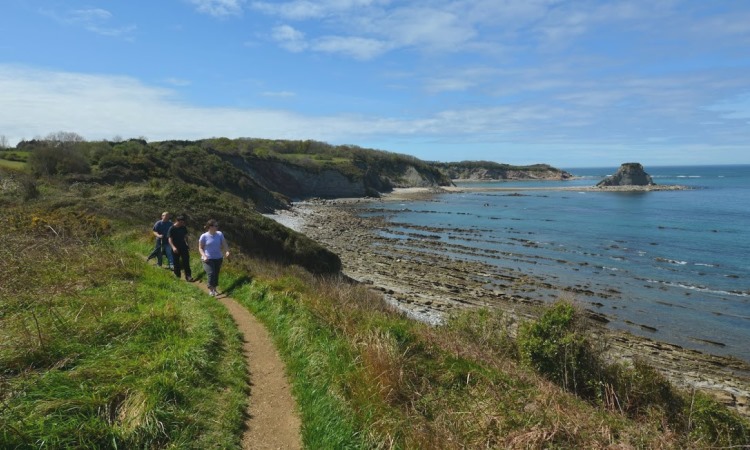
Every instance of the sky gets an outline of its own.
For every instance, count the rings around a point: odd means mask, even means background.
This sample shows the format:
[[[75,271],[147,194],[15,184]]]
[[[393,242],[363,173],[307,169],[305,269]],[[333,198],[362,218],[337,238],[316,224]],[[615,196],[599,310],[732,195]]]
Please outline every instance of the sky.
[[[265,1],[245,0],[3,0],[0,9],[0,135],[10,144],[60,131],[74,132],[89,140],[141,137],[151,141],[229,137],[314,140],[391,151],[431,161],[483,160],[514,164],[548,163],[562,168],[612,166],[633,161],[648,165],[750,164],[750,0],[579,0],[437,0],[415,1],[383,0]]]

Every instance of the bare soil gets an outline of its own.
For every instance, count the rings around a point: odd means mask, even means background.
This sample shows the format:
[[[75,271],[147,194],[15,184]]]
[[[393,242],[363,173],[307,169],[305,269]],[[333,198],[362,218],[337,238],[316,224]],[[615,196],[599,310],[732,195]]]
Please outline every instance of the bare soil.
[[[247,411],[246,430],[242,439],[242,448],[255,450],[268,449],[299,449],[303,447],[300,433],[301,423],[288,380],[285,373],[285,367],[265,327],[245,308],[235,300],[221,293],[217,298],[229,311],[243,337],[243,350],[247,363],[250,382],[250,397]],[[199,288],[208,293],[207,285],[199,282],[194,282]]]

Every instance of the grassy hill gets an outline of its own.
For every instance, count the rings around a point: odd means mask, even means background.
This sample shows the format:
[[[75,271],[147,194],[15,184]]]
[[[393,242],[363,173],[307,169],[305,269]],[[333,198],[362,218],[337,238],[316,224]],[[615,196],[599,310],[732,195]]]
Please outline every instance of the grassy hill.
[[[223,269],[220,289],[237,299],[268,327],[286,363],[303,422],[303,440],[307,448],[734,448],[750,444],[750,427],[746,421],[700,393],[678,391],[646,365],[612,366],[603,363],[587,334],[585,321],[571,305],[562,302],[541,313],[539,320],[522,325],[518,340],[507,337],[507,318],[488,310],[469,311],[439,329],[411,321],[385,306],[375,293],[336,277],[336,257],[307,238],[268,221],[256,212],[255,196],[232,185],[245,179],[222,160],[204,156],[228,173],[221,178],[192,167],[197,163],[164,167],[168,160],[122,151],[123,158],[141,163],[100,164],[111,156],[81,153],[89,164],[78,171],[36,176],[28,164],[0,170],[0,274],[0,448],[238,448],[247,390],[239,337],[227,313],[217,302],[189,284],[143,261],[152,244],[149,227],[163,209],[188,212],[194,237],[203,218],[217,217],[237,254]],[[193,274],[204,277],[198,263]],[[331,164],[345,163],[332,157]]]

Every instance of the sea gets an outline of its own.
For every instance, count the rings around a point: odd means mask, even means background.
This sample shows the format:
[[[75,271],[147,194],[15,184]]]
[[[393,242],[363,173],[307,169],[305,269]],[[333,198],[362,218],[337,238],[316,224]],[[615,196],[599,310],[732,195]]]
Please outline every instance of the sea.
[[[548,188],[590,186],[616,171],[617,167],[589,168],[565,168],[577,178],[565,181],[520,181],[456,184],[473,189],[466,192],[441,194],[430,200],[382,204],[393,227],[382,232],[393,237],[402,229],[430,229],[430,238],[443,241],[451,257],[475,260],[491,265],[497,274],[510,270],[539,277],[558,287],[566,286],[577,292],[573,300],[606,316],[610,327],[708,353],[750,361],[750,165],[645,167],[656,184],[687,186],[687,190],[632,192],[557,190]],[[518,188],[517,192],[492,190],[499,187]],[[457,246],[471,251],[451,252]]]

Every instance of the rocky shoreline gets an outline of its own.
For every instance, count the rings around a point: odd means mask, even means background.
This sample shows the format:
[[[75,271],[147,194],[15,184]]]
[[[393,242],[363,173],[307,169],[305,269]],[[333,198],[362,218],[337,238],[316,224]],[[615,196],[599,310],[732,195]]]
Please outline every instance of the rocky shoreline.
[[[415,252],[398,245],[398,240],[383,236],[379,231],[387,225],[379,214],[363,217],[361,213],[381,202],[426,200],[438,193],[467,191],[466,187],[445,188],[417,188],[399,189],[379,199],[356,199],[314,200],[298,203],[289,211],[279,211],[269,217],[322,243],[341,257],[344,274],[383,293],[386,300],[414,319],[435,325],[440,324],[449,313],[463,308],[482,307],[499,308],[517,321],[534,317],[538,307],[546,301],[533,293],[538,289],[555,290],[548,281],[512,271],[498,273],[496,268],[481,263],[448,258],[439,248],[429,251],[435,243],[426,241],[422,244],[425,251]],[[709,354],[607,328],[607,318],[596,312],[586,310],[597,326],[598,340],[607,341],[611,359],[629,361],[639,358],[658,368],[677,386],[704,391],[715,395],[722,403],[750,418],[750,363],[741,360]],[[634,190],[621,188],[576,187],[555,189],[596,191],[603,190]],[[637,187],[641,190],[685,189],[680,186],[656,186]],[[500,283],[488,284],[487,279],[500,279]],[[519,190],[515,188],[496,188],[498,190]],[[575,298],[576,292],[566,293],[560,291]],[[549,188],[526,188],[540,190]]]

